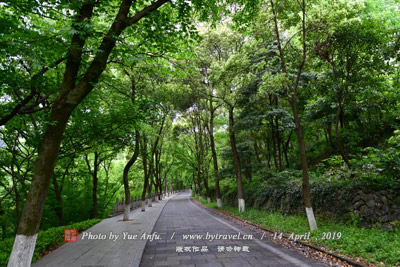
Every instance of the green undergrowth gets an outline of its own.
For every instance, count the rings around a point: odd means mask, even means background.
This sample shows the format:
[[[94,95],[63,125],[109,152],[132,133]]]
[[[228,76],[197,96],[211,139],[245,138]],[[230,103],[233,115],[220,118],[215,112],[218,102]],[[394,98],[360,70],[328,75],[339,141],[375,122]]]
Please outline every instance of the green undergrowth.
[[[322,247],[331,252],[342,255],[347,255],[353,258],[361,258],[367,262],[379,265],[390,266],[400,266],[400,231],[386,232],[379,229],[368,229],[360,227],[356,225],[346,224],[330,221],[325,219],[317,218],[318,230],[310,232],[310,240],[300,240]],[[262,226],[278,233],[276,238],[279,238],[279,233],[283,233],[289,236],[293,233],[293,236],[304,234],[309,232],[308,222],[306,216],[283,215],[277,212],[271,213],[264,209],[246,208],[245,212],[239,213],[236,207],[225,206],[219,209],[241,218]],[[216,202],[207,203],[204,199],[200,202],[212,208],[218,209]],[[330,239],[326,239],[330,235]]]
[[[32,262],[34,262],[47,252],[52,250],[56,248],[64,243],[64,229],[69,228],[77,229],[79,233],[89,228],[98,223],[102,219],[93,219],[75,223],[70,225],[50,228],[44,231],[39,231],[36,244],[35,251],[33,257]],[[0,242],[0,266],[7,266],[8,259],[10,255],[13,245],[14,241],[14,237],[8,238]]]

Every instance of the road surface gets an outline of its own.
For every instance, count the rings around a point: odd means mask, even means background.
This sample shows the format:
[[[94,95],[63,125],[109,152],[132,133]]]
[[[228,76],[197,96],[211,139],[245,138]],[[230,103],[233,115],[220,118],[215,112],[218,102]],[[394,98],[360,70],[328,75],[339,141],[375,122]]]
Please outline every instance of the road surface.
[[[301,255],[297,251],[284,248],[266,239],[261,240],[261,235],[250,231],[244,227],[222,218],[196,204],[191,200],[189,192],[180,194],[169,201],[165,206],[157,222],[153,231],[154,236],[160,239],[147,242],[140,267],[167,266],[207,267],[238,266],[242,267],[249,266],[327,266]]]

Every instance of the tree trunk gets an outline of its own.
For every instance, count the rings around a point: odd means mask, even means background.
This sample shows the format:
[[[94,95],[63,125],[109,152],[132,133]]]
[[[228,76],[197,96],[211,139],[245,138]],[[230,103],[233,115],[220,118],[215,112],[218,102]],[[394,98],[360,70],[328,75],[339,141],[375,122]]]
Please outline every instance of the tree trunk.
[[[158,150],[156,150],[155,157],[155,186],[156,202],[159,202],[157,201],[162,199],[160,199],[161,187],[162,187],[161,182],[160,175],[160,171],[161,163],[160,165],[161,152],[162,152],[160,147],[160,151]]]
[[[317,228],[312,208],[310,189],[309,180],[309,176],[307,160],[306,153],[304,137],[303,137],[300,119],[298,113],[296,101],[298,96],[294,93],[292,104],[293,113],[295,122],[299,145],[300,151],[301,163],[303,175],[302,186],[302,192],[304,204],[306,208],[307,217],[308,217],[311,231]]]
[[[148,192],[148,207],[152,207],[152,195],[153,179],[153,167],[151,163],[149,166],[149,175]]]
[[[311,230],[317,229],[317,225],[315,219],[311,203],[311,197],[309,183],[309,177],[307,161],[306,155],[305,142],[303,136],[300,120],[297,107],[297,88],[298,88],[302,72],[304,66],[306,61],[306,51],[307,53],[306,44],[306,27],[305,23],[306,17],[306,9],[305,0],[302,0],[301,8],[302,18],[302,59],[297,71],[297,76],[294,85],[289,83],[288,86],[293,97],[287,96],[292,108],[298,138],[300,153],[303,176],[302,188],[303,198],[309,224]],[[281,42],[277,17],[277,13],[274,8],[274,4],[273,0],[270,0],[271,5],[271,9],[273,13],[273,18],[278,49],[281,63],[281,68],[282,72],[288,74],[286,67],[284,52],[281,45]]]
[[[202,200],[201,191],[201,185],[200,187],[201,179],[201,173],[200,166],[198,163],[197,170],[197,186],[199,199],[200,201]]]
[[[158,176],[159,182],[158,180],[159,188],[158,186],[159,192],[158,190],[159,194],[159,200],[162,200],[163,186],[161,176],[161,170],[158,174]]]
[[[196,193],[197,191],[197,187],[196,183],[197,185],[195,178],[195,172],[193,169],[192,176],[194,188],[195,197],[197,197]],[[165,188],[167,185],[166,183],[166,185]]]
[[[2,236],[1,235],[2,240],[6,239],[7,235],[7,227],[6,222],[3,218],[2,220],[0,220]],[[6,213],[5,212],[2,207],[0,201],[0,216],[2,216]]]
[[[152,149],[151,153],[151,157],[149,165],[149,174],[151,181],[150,186],[151,187],[154,182],[155,188],[155,192],[156,196],[155,200],[157,203],[157,187],[158,187],[157,183],[158,183],[157,179],[159,167],[159,163],[161,155],[161,150],[158,158],[158,145],[160,138],[161,135],[164,128],[164,124],[169,110],[164,115],[161,124],[160,128]],[[149,207],[153,206],[152,205],[152,201],[150,198],[149,203]],[[155,167],[154,164],[154,156],[156,161],[155,163]],[[161,144],[160,151],[162,146]],[[151,188],[150,188],[150,192],[151,192]]]
[[[158,201],[158,197],[159,193],[158,194],[159,190],[158,192],[158,186],[156,182],[157,180],[155,176],[154,179],[155,183],[154,181],[155,195],[155,203],[159,202]]]
[[[271,158],[270,145],[270,141],[268,137],[266,143],[265,156],[266,162],[269,169],[271,169]]]
[[[129,217],[131,201],[129,185],[129,180],[128,176],[130,168],[131,168],[136,161],[139,155],[140,136],[138,131],[135,131],[136,138],[135,143],[135,150],[131,158],[127,163],[124,168],[123,174],[123,178],[125,197],[123,221],[129,221]]]
[[[61,226],[62,224],[62,226],[66,225],[63,215],[63,208],[61,191],[56,178],[53,174],[52,180],[56,197],[57,203],[56,208],[55,206],[55,211],[59,220]]]
[[[345,150],[344,149],[342,141],[339,134],[339,124],[341,115],[340,115],[342,108],[341,110],[340,104],[337,111],[335,127],[335,138],[338,150],[348,168],[351,168],[350,161],[350,160]]]
[[[277,116],[275,118],[275,125],[276,135],[278,151],[279,169],[279,171],[282,171],[283,169],[282,159],[281,144],[282,141],[281,140],[279,129],[279,120]],[[279,104],[278,102],[278,98],[279,97],[275,96],[275,104],[277,109]]]
[[[56,195],[57,203],[59,205],[57,205],[55,210],[60,222],[60,225],[66,225],[66,223],[63,216],[63,210],[62,195],[62,191],[64,186],[64,182],[67,175],[69,171],[69,168],[74,161],[74,158],[72,158],[65,168],[63,175],[61,179],[61,185],[59,185],[57,180],[55,176],[52,177],[54,189]]]
[[[57,183],[54,178],[53,181],[53,183],[55,187],[56,201],[57,199],[57,205],[55,209],[56,213],[60,223],[62,226],[66,225],[63,215],[63,211],[62,200],[61,194],[57,187]]]
[[[210,125],[209,129],[210,143],[212,155],[214,169],[215,181],[216,191],[216,195],[217,203],[218,207],[222,207],[221,195],[220,190],[219,180],[218,165],[217,155],[215,145],[213,127],[214,129],[214,114],[215,110],[214,110],[212,102],[212,97],[210,100]]]
[[[18,228],[18,226],[20,218],[20,197],[19,192],[17,186],[14,187],[15,199],[15,209],[16,207],[15,215],[16,227],[16,231]]]
[[[51,112],[50,119],[50,123],[45,133],[38,153],[38,157],[35,164],[35,169],[26,202],[19,222],[17,233],[8,265],[9,267],[20,266],[30,266],[34,250],[45,201],[48,191],[50,183],[52,177],[62,138],[68,119],[74,107],[69,104],[62,105],[58,100]]]
[[[145,134],[143,132],[142,136],[143,136],[142,153],[142,159],[144,175],[144,182],[141,199],[142,200],[142,204],[141,211],[143,212],[145,211],[146,201],[146,191],[148,187],[149,181],[148,173],[147,168],[147,142]]]
[[[329,144],[331,147],[334,147],[332,136],[332,127],[330,122],[327,126],[327,132],[328,136]]]
[[[208,176],[209,175],[205,174],[209,172],[204,169],[206,168],[203,168],[203,180],[204,186],[206,190],[206,193],[207,201],[210,202],[210,193],[208,183]]]
[[[90,215],[90,219],[96,218],[95,217],[97,213],[98,203],[97,193],[98,181],[98,179],[97,172],[99,164],[98,161],[98,154],[96,151],[94,154],[95,158],[94,159],[94,164],[92,178],[93,187],[92,196],[92,202],[93,204],[92,209]]]
[[[245,158],[246,164],[246,177],[249,181],[251,184],[252,180],[252,172],[251,163],[251,159],[250,157],[246,159]]]
[[[275,131],[274,129],[273,118],[270,118],[271,136],[272,141],[273,157],[275,168],[277,171],[278,169],[278,165],[276,149]]]
[[[288,158],[288,149],[286,148],[284,148],[284,155],[286,163],[286,166],[289,170],[290,166]]]
[[[243,196],[242,176],[241,171],[240,161],[237,150],[234,129],[233,107],[229,107],[229,130],[230,140],[233,158],[236,176],[238,193],[238,204],[239,212],[243,212],[245,209],[245,204]]]
[[[209,190],[207,177],[205,171],[205,155],[204,148],[205,142],[203,142],[203,133],[204,133],[200,118],[198,118],[198,122],[199,132],[198,136],[199,140],[198,144],[200,148],[199,160],[198,165],[199,163],[199,168],[200,174],[202,178],[204,186],[206,190],[206,194],[207,200],[210,199],[210,195]]]
[[[278,166],[277,154],[276,141],[275,131],[274,122],[273,116],[272,115],[269,119],[270,126],[271,130],[272,148],[273,148],[272,153],[274,161],[275,169],[277,170],[279,169]],[[272,100],[272,96],[270,94],[269,97],[269,103],[271,107],[273,104]]]
[[[82,30],[76,29],[77,33],[73,35],[70,46],[69,57],[66,64],[63,80],[58,99],[54,101],[50,114],[49,123],[40,145],[30,188],[22,214],[13,247],[8,264],[9,267],[29,266],[31,263],[44,206],[45,200],[47,195],[66,125],[71,114],[74,109],[91,91],[106,67],[108,58],[117,41],[115,37],[120,35],[125,28],[136,23],[144,17],[167,2],[169,0],[160,0],[151,4],[133,16],[128,17],[132,2],[132,0],[123,0],[119,8],[118,14],[106,35],[104,36],[97,53],[81,80],[77,84],[77,79],[81,63],[81,58],[86,36],[82,35]],[[94,1],[84,2],[76,17],[78,22],[90,21],[95,3]]]
[[[17,143],[16,145],[17,140],[19,137],[18,133],[14,140],[14,143],[12,148],[12,152],[11,171],[12,182],[13,184],[12,188],[14,188],[15,200],[15,231],[16,229],[17,231],[20,218],[20,198],[17,186],[17,181],[14,168],[16,160],[16,149]]]
[[[291,130],[286,142],[284,145],[284,152],[287,168],[291,167],[290,166],[288,158],[288,151],[291,138],[291,136],[293,132],[292,130]]]
[[[167,188],[168,184],[168,177],[166,172],[164,180],[165,186],[164,193],[165,191],[165,196],[167,196],[168,186]]]
[[[257,162],[260,164],[262,164],[260,156],[260,152],[258,147],[257,142],[255,138],[253,138],[254,148],[254,149],[256,156]]]

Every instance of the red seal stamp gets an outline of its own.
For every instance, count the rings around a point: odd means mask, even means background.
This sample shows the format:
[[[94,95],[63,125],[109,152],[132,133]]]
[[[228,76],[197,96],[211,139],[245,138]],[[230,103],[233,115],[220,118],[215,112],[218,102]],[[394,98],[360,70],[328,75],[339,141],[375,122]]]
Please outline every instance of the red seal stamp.
[[[77,229],[64,229],[64,241],[67,242],[75,242],[79,239],[77,237],[78,233]]]

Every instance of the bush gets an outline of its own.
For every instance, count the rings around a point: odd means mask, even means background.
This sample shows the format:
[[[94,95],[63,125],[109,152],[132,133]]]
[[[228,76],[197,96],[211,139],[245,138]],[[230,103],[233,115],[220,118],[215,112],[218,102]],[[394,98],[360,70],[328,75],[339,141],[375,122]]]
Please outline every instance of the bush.
[[[39,231],[35,249],[32,261],[33,262],[40,258],[41,255],[50,250],[52,250],[64,243],[64,229],[69,228],[74,228],[81,232],[87,229],[101,221],[100,219],[93,219],[91,220],[83,221],[81,222],[65,226],[56,227],[50,228],[44,231]],[[14,241],[14,237],[8,238],[0,242],[0,266],[6,266],[13,246]]]

